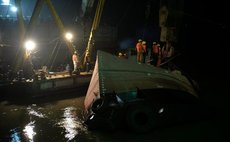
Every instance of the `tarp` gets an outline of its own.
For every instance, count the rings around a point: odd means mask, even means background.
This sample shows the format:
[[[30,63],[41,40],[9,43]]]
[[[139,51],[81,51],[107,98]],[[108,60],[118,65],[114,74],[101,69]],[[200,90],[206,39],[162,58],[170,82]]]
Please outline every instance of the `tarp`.
[[[187,92],[195,96],[197,96],[196,92],[191,84],[187,78],[178,71],[171,72],[171,71],[150,65],[144,64],[139,64],[132,60],[120,58],[118,57],[102,51],[97,51],[97,58],[94,71],[91,80],[86,96],[84,104],[86,109],[90,107],[94,100],[107,93],[115,92],[118,93],[134,91],[138,88],[141,89],[155,89],[164,88],[168,89],[179,90]]]

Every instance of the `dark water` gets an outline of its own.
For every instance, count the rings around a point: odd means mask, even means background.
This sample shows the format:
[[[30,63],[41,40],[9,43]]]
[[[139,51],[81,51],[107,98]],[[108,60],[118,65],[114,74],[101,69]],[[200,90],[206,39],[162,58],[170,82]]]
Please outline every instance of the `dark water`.
[[[88,131],[86,127],[83,125],[84,117],[83,104],[85,91],[82,91],[77,94],[69,98],[55,99],[41,98],[30,101],[15,100],[13,101],[5,100],[0,102],[0,141],[3,142],[118,142],[116,141],[125,142],[131,141],[136,142],[144,141],[151,142],[211,142],[223,142],[225,138],[223,127],[226,123],[216,117],[208,119],[202,119],[202,120],[168,126],[163,128],[159,128],[151,132],[144,134],[137,134],[124,130],[119,130],[114,132],[96,131]]]

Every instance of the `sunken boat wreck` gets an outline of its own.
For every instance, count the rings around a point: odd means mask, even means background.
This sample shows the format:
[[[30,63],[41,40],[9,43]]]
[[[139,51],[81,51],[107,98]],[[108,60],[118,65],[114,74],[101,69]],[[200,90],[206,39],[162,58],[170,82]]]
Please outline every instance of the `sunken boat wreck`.
[[[87,116],[85,122],[89,130],[114,130],[124,128],[140,133],[148,132],[158,127],[180,121],[185,118],[189,118],[193,117],[194,105],[199,102],[198,87],[196,82],[184,75],[179,70],[169,71],[169,70],[145,64],[140,64],[128,59],[122,59],[118,57],[102,51],[98,51],[95,67],[84,102],[85,109]]]

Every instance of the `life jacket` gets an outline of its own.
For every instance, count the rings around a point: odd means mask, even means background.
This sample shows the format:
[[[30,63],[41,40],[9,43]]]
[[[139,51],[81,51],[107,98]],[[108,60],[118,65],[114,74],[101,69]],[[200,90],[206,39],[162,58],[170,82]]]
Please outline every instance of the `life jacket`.
[[[143,52],[143,48],[141,43],[139,41],[136,45],[136,48],[137,52]]]
[[[76,54],[73,54],[72,59],[74,62],[78,62],[78,59]]]

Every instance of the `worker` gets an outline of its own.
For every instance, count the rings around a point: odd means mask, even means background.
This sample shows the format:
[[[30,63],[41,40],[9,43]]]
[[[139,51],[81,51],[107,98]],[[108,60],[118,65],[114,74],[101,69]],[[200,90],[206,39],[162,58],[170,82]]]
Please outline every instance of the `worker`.
[[[158,59],[158,58],[160,51],[160,44],[157,44],[157,42],[153,42],[152,49],[152,55],[153,65],[156,66]]]
[[[139,39],[136,45],[137,59],[137,63],[141,64],[140,63],[142,62],[143,56],[143,50],[142,43],[142,39]]]
[[[172,42],[167,41],[163,47],[162,50],[162,57],[165,61],[166,60],[172,57],[174,53],[174,48],[171,43]]]
[[[143,53],[142,63],[145,63],[146,58],[147,54],[147,48],[146,41],[142,41],[142,45]]]
[[[78,64],[78,60],[77,51],[74,51],[74,55],[73,53],[72,58],[74,68],[73,72],[75,72],[76,74],[77,70],[78,65],[77,67]]]
[[[162,61],[162,54],[161,45],[159,44],[157,44],[158,52],[156,64],[155,66],[159,67]]]
[[[164,63],[164,66],[161,67],[164,67],[170,70],[173,70],[174,66],[172,62],[170,62],[170,58],[172,58],[174,54],[174,47],[173,47],[171,42],[169,41],[167,41],[163,47],[162,50],[162,63]]]
[[[91,68],[90,59],[89,53],[87,53],[86,56],[86,66],[85,64],[86,68],[86,71],[87,73],[90,72]]]

